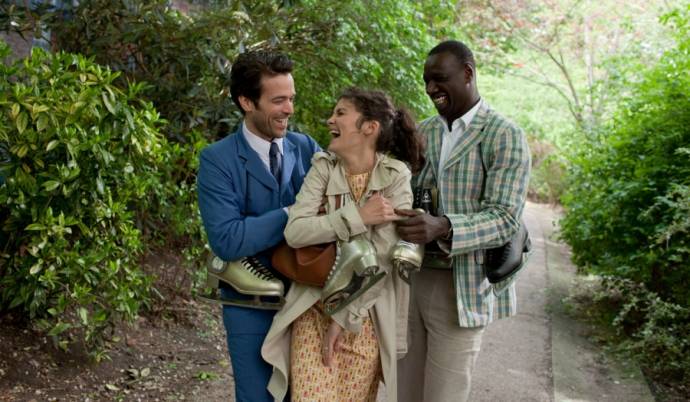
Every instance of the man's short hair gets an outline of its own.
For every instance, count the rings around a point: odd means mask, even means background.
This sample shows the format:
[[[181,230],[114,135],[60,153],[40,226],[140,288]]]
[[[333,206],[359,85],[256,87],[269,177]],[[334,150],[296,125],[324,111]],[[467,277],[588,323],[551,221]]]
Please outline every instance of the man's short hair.
[[[429,51],[428,56],[443,53],[450,53],[454,55],[459,62],[463,65],[466,63],[471,63],[474,67],[476,65],[472,51],[463,43],[459,41],[452,40],[448,40],[440,43]]]
[[[293,63],[287,56],[282,53],[264,50],[257,50],[239,54],[232,66],[230,80],[230,92],[233,101],[244,115],[244,112],[239,102],[239,97],[243,96],[249,99],[256,105],[261,95],[261,79],[265,76],[271,77],[281,74],[287,74],[292,72]]]

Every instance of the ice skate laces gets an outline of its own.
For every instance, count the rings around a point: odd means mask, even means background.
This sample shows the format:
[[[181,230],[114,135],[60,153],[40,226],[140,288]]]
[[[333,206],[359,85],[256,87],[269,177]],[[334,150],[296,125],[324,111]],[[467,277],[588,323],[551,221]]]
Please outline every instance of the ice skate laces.
[[[248,271],[261,279],[269,280],[273,278],[272,273],[255,257],[247,257],[242,259],[242,264]]]

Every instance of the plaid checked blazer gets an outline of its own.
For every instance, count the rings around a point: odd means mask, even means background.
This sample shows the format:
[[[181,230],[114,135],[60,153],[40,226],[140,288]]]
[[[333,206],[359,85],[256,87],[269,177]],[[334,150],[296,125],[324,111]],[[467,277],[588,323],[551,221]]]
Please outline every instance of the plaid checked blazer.
[[[484,249],[497,247],[505,244],[518,229],[527,193],[531,160],[529,149],[524,133],[520,128],[490,108],[483,100],[476,115],[450,154],[442,173],[438,173],[438,167],[445,121],[438,115],[422,121],[418,128],[421,135],[426,138],[426,164],[420,173],[412,179],[413,187],[438,188],[438,216],[446,215],[452,223],[453,233],[450,243],[450,254],[453,258],[453,273],[460,327],[475,327],[487,325],[494,319],[495,309],[498,319],[516,314],[516,296],[514,283],[497,297],[483,272]]]

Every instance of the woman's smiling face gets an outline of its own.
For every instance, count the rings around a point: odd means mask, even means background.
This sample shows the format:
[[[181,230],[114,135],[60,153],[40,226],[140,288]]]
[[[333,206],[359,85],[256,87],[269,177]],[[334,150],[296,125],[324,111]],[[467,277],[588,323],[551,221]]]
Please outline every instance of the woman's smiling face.
[[[366,144],[365,137],[362,132],[362,115],[351,101],[343,98],[338,101],[335,107],[332,115],[327,121],[328,126],[332,137],[328,147],[329,151],[333,152],[337,155],[341,155],[345,152],[348,152],[360,150]]]

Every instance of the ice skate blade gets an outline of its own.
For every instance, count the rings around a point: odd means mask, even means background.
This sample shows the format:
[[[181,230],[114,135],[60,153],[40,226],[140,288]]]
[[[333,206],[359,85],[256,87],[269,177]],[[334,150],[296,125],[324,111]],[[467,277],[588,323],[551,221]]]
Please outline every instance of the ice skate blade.
[[[284,295],[284,287],[282,283],[275,279],[266,284],[259,284],[264,288],[258,288],[255,283],[253,289],[249,283],[240,281],[233,281],[228,278],[209,271],[208,276],[233,287],[238,292],[242,294],[254,296],[281,297]],[[265,288],[269,286],[272,288]]]
[[[396,260],[394,263],[394,267],[397,271],[399,276],[403,281],[409,285],[411,284],[411,274],[420,270],[420,268],[412,263],[408,261],[400,260]]]
[[[216,295],[212,294],[210,295],[201,295],[197,296],[201,301],[217,304],[239,307],[263,310],[279,310],[285,305],[285,300],[283,297],[279,297],[279,301],[275,302],[270,302],[262,301],[258,295],[254,299],[246,300],[236,300],[224,299]]]
[[[382,279],[383,279],[386,274],[385,272],[381,272],[375,275],[364,277],[355,274],[355,276],[361,280],[368,278],[369,280],[365,285],[361,287],[353,293],[348,293],[348,289],[354,285],[356,285],[356,282],[352,281],[351,285],[342,290],[329,295],[323,300],[324,308],[324,312],[328,315],[332,315],[340,311],[373,286]]]

